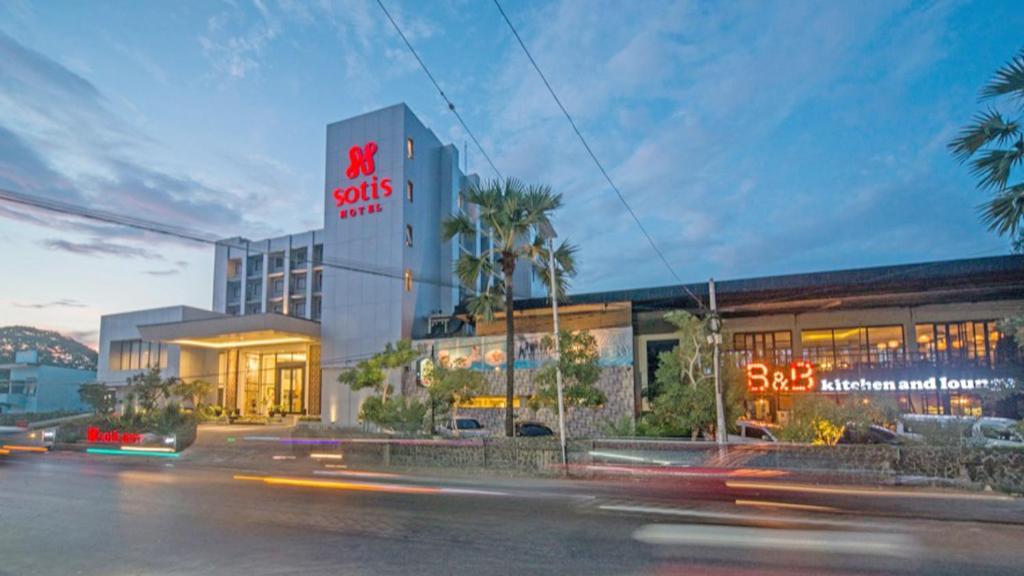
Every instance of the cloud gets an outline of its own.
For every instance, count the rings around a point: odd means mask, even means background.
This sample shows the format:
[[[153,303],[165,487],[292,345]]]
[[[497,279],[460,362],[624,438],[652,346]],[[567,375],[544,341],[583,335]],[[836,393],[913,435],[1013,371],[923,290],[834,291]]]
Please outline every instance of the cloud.
[[[167,152],[154,146],[154,141],[127,124],[109,109],[107,99],[92,83],[49,58],[22,45],[0,31],[0,59],[6,63],[0,69],[0,188],[180,227],[183,222],[208,234],[261,233],[269,227],[249,219],[243,209],[245,196],[241,190],[230,190],[210,185],[194,175],[185,175],[161,166],[160,160]],[[53,249],[91,255],[102,254],[152,258],[152,252],[105,242],[118,239],[156,243],[179,243],[193,248],[196,244],[137,230],[5,204],[0,207],[0,217],[61,230],[87,234],[91,240],[83,243],[65,239],[48,244]]]
[[[144,271],[145,273],[151,276],[166,276],[177,275],[184,271],[188,266],[188,262],[179,260],[174,262],[175,267],[171,268]]]
[[[145,248],[111,243],[95,238],[87,242],[76,242],[60,239],[51,239],[42,240],[41,245],[51,250],[67,252],[72,254],[90,256],[113,256],[127,258],[138,258],[156,260],[163,260],[163,255]]]
[[[87,305],[74,299],[65,298],[43,303],[14,303],[13,306],[20,308],[40,309],[55,308],[82,308],[87,307]]]

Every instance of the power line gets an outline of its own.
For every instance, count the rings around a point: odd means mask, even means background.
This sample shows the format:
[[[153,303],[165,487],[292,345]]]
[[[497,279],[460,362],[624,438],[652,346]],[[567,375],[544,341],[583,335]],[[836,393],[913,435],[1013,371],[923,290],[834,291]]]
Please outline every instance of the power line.
[[[381,0],[377,0],[378,5],[426,74],[440,95],[447,105],[449,110],[454,114],[463,128],[468,134],[499,179],[503,179],[502,175],[457,110],[454,104],[448,97],[440,86],[436,79],[412,45],[397,23],[388,11]]]
[[[706,308],[701,299],[689,289],[671,265],[635,212],[629,204],[604,167],[581,132],[570,114],[559,98],[527,47],[498,0],[494,0],[494,3],[535,70],[542,80],[547,89],[566,118],[588,154],[596,165],[603,176],[633,219],[648,242],[670,273],[697,304],[700,309]]]
[[[253,243],[236,243],[230,240],[219,240],[207,233],[191,230],[181,227],[163,224],[110,212],[92,209],[56,200],[20,193],[5,189],[0,189],[0,200],[77,217],[83,218],[173,237],[187,241],[215,246],[224,246],[258,254],[270,254],[269,250],[265,251],[253,247]],[[382,268],[375,268],[360,264],[325,260],[320,263],[306,257],[301,263],[395,279],[404,280],[404,271],[393,271]],[[446,288],[454,288],[458,285],[439,279],[414,276],[416,282],[435,285]]]

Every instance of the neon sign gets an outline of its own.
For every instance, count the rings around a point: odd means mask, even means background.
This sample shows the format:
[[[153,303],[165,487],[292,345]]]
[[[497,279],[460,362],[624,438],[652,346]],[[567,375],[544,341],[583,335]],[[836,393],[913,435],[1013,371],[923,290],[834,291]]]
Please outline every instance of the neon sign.
[[[762,363],[751,363],[746,366],[747,383],[748,391],[756,393],[762,393],[771,391],[780,392],[807,392],[813,390],[816,386],[815,371],[812,363],[804,361],[798,361],[793,363],[787,368],[771,368],[767,365]]]
[[[142,435],[137,433],[122,432],[116,431],[101,431],[98,427],[90,426],[87,430],[86,438],[88,443],[136,444],[141,444],[142,440]]]
[[[377,200],[390,197],[393,191],[390,177],[378,180],[378,176],[374,174],[375,170],[375,163],[374,156],[378,150],[378,145],[373,140],[362,146],[355,145],[349,149],[349,164],[345,171],[348,180],[356,180],[361,176],[365,177],[372,176],[370,180],[364,180],[360,183],[333,189],[332,195],[339,210],[339,218],[344,219],[352,218],[366,214],[382,213],[382,206]]]
[[[972,377],[954,378],[948,378],[944,376],[932,376],[928,378],[874,380],[864,378],[856,379],[821,379],[821,392],[889,392],[912,391],[955,391],[964,390],[1012,388],[1016,381],[1012,378],[976,378]]]

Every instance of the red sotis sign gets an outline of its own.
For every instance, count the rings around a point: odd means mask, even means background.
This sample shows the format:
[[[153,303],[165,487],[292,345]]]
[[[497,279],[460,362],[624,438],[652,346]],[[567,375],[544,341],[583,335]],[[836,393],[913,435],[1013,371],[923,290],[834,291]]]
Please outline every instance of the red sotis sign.
[[[361,147],[357,145],[350,148],[349,153],[349,165],[345,172],[348,179],[353,181],[363,177],[373,176],[370,180],[364,180],[360,183],[341,188],[335,188],[332,194],[339,211],[339,218],[344,219],[382,212],[382,205],[376,200],[389,197],[392,193],[391,178],[385,178],[378,180],[378,176],[374,175],[375,169],[374,156],[378,149],[376,142],[370,141]]]
[[[114,431],[102,431],[95,427],[91,426],[87,428],[87,443],[106,443],[129,444],[139,444],[142,440],[142,434]]]

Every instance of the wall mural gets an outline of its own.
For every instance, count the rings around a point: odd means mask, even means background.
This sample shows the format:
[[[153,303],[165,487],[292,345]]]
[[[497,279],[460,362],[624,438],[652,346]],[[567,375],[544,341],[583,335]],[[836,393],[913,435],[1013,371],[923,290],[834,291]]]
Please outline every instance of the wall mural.
[[[421,353],[429,357],[429,361],[444,365],[451,365],[460,360],[468,367],[475,370],[485,371],[503,367],[506,360],[505,335],[489,336],[432,340],[418,340],[413,343]],[[633,362],[633,339],[631,327],[589,330],[596,340],[599,352],[599,365],[604,366],[630,366]],[[531,333],[515,335],[515,369],[539,368],[552,359],[552,352],[542,347],[542,339],[547,335],[542,333]]]

